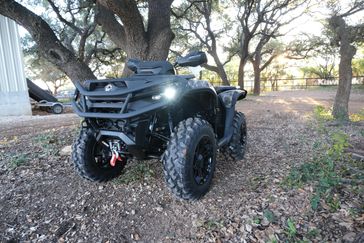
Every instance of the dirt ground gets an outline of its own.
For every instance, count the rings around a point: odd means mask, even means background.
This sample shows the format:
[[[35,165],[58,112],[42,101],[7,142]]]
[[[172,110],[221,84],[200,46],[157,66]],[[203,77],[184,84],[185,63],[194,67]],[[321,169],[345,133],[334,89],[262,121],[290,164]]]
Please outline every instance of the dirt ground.
[[[335,93],[330,91],[296,91],[292,92],[274,92],[258,97],[249,97],[238,104],[238,109],[246,114],[248,125],[248,150],[244,159],[236,162],[225,161],[219,158],[212,188],[204,198],[196,202],[186,202],[174,198],[165,186],[161,163],[155,160],[142,162],[133,160],[127,169],[140,168],[141,170],[128,175],[129,182],[118,180],[102,184],[85,181],[76,175],[67,151],[61,151],[65,146],[71,145],[81,120],[74,114],[9,118],[0,118],[0,242],[32,241],[37,242],[126,242],[134,241],[178,242],[282,242],[304,240],[315,242],[351,242],[364,231],[364,215],[354,215],[349,212],[352,207],[363,207],[363,195],[342,201],[340,210],[332,212],[325,208],[320,208],[316,211],[311,211],[309,198],[312,194],[312,187],[308,186],[298,189],[286,189],[282,187],[282,181],[292,167],[312,158],[312,146],[318,140],[322,139],[312,123],[312,109],[318,105],[331,106]],[[350,112],[360,112],[364,107],[364,93],[357,91],[351,95]],[[358,124],[347,129],[354,137],[359,130],[364,132],[364,124]],[[294,237],[287,223],[292,221],[296,230]],[[267,221],[267,212],[271,213],[274,220]]]

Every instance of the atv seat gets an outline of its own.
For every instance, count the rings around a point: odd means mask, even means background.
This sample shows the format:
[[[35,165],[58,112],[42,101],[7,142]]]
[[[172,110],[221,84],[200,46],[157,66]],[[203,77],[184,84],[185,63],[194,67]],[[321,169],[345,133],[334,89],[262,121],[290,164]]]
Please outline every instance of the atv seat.
[[[135,72],[136,74],[143,75],[163,75],[161,74],[173,75],[175,74],[173,65],[167,61],[142,61],[134,59],[130,59],[127,63],[128,68]]]
[[[218,94],[225,91],[231,90],[235,90],[238,89],[234,86],[216,86],[218,87],[214,87],[217,94]]]

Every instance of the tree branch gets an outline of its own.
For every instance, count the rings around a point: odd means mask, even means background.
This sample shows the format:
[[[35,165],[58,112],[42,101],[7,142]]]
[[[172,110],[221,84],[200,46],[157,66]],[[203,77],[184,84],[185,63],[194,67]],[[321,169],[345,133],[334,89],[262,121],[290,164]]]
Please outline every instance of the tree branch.
[[[97,0],[97,2],[114,13],[119,16],[126,32],[128,32],[130,37],[131,37],[130,42],[134,39],[146,39],[146,34],[143,19],[140,13],[137,5],[135,0],[125,0],[121,1],[117,0]]]
[[[218,73],[219,71],[218,67],[210,65],[206,63],[204,64],[201,65],[201,66],[208,70],[210,70],[210,71]]]
[[[75,21],[74,17],[72,22],[67,21],[60,13],[60,11],[58,7],[56,6],[52,0],[47,0],[48,2],[51,6],[53,10],[56,14],[59,20],[71,28],[75,31],[80,34],[82,34],[82,30],[75,25]]]
[[[20,4],[12,0],[0,0],[0,14],[1,14],[12,19],[29,31],[37,45],[42,47],[39,50],[40,54],[55,65],[67,75],[73,81],[79,80],[80,81],[87,79],[95,79],[94,75],[86,64],[77,60],[73,53],[64,46],[63,46],[50,27],[41,17],[35,14]]]
[[[96,14],[96,22],[101,26],[103,31],[108,34],[110,38],[119,48],[126,49],[126,39],[125,30],[123,26],[119,23],[115,17],[113,12],[109,10],[102,5],[101,4],[97,4],[97,8],[98,10]]]

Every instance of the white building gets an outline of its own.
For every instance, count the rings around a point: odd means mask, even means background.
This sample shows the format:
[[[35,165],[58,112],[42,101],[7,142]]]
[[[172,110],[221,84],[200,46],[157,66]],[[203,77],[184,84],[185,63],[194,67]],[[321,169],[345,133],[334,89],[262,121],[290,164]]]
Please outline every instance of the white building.
[[[21,115],[31,115],[31,109],[24,70],[23,53],[20,44],[20,39],[17,24],[12,20],[1,15],[0,16],[0,116]]]

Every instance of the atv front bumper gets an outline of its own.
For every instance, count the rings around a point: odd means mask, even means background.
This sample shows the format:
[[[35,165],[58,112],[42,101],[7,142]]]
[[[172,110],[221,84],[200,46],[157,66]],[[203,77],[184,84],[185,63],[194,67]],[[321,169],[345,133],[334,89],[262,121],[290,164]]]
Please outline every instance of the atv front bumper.
[[[125,119],[136,117],[166,107],[169,102],[164,99],[154,100],[153,96],[162,93],[161,86],[173,82],[162,77],[158,80],[138,79],[139,80],[125,79],[99,80],[94,80],[86,81],[85,87],[78,83],[76,83],[76,91],[72,102],[72,106],[74,110],[79,116],[87,118]]]

